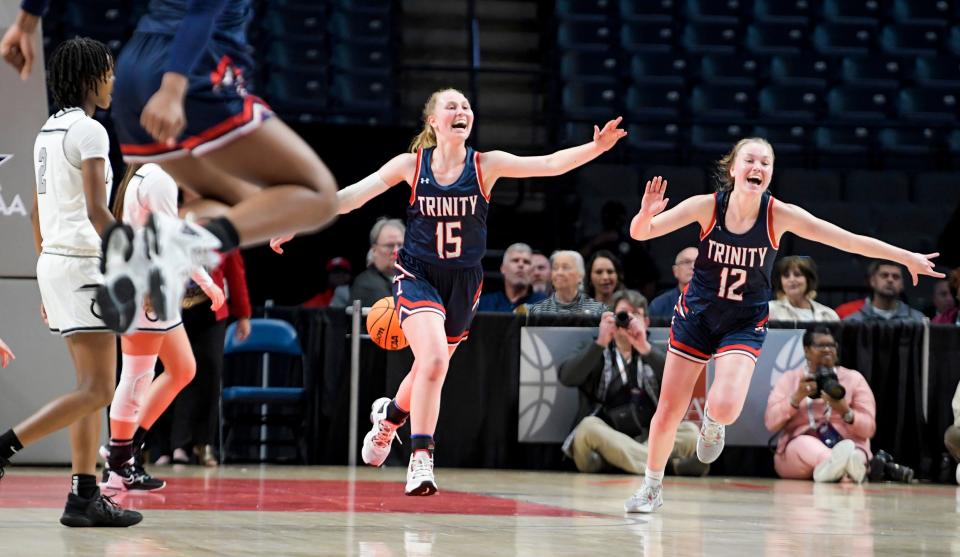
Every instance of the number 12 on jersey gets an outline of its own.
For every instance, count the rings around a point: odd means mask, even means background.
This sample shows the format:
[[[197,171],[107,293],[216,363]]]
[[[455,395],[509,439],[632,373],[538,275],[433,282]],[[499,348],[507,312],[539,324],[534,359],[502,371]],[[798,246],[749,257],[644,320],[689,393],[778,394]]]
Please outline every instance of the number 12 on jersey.
[[[450,259],[460,257],[462,249],[462,239],[459,234],[462,227],[461,221],[451,221],[447,222],[437,222],[436,231],[436,248],[439,259]]]
[[[747,280],[747,272],[745,269],[724,267],[721,272],[719,292],[718,293],[719,297],[734,301],[743,301],[742,292],[740,289]],[[727,287],[728,277],[733,282]]]

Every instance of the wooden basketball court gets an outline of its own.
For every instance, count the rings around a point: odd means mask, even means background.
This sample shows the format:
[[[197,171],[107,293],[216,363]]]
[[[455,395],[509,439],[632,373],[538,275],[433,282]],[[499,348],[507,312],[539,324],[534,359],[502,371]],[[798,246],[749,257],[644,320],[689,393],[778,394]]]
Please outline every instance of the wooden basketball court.
[[[960,488],[953,486],[884,484],[878,485],[830,484],[762,479],[666,478],[665,507],[656,515],[625,515],[622,502],[642,481],[633,476],[450,469],[437,468],[440,495],[428,498],[405,497],[402,492],[405,470],[333,467],[228,466],[219,469],[153,467],[155,474],[169,480],[166,489],[155,493],[117,496],[118,502],[144,512],[144,523],[126,530],[68,529],[58,523],[70,478],[66,469],[10,467],[0,485],[0,531],[4,540],[2,555],[46,556],[291,555],[423,556],[576,555],[715,556],[792,555],[960,555]]]

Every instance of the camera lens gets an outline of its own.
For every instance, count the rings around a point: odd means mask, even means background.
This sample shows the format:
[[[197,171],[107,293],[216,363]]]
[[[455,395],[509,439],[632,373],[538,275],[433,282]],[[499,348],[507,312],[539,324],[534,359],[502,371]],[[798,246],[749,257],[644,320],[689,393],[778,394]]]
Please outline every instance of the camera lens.
[[[615,322],[617,327],[627,329],[625,328],[629,328],[630,320],[630,316],[626,311],[616,312],[615,318]]]

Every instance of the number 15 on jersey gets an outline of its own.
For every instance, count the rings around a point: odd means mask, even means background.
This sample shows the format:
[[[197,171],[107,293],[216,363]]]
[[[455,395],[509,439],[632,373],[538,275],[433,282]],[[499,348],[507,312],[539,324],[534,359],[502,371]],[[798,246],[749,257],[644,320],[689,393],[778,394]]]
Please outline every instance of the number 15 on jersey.
[[[462,240],[460,233],[462,226],[461,221],[456,221],[442,222],[437,222],[436,229],[436,248],[439,259],[451,259],[460,257],[462,250]]]

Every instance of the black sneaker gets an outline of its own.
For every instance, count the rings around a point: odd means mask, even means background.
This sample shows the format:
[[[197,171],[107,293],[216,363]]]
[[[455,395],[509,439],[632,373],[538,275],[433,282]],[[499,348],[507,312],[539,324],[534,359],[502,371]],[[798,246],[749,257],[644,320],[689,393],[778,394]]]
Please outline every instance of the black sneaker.
[[[63,514],[60,519],[61,524],[70,527],[127,527],[137,524],[142,521],[142,516],[139,512],[122,509],[110,497],[103,495],[98,488],[93,497],[88,499],[80,497],[72,493],[68,494],[67,503]]]
[[[165,481],[154,478],[141,467],[134,465],[130,465],[117,469],[113,469],[105,466],[104,472],[103,487],[114,491],[154,491],[159,490],[165,487]]]

